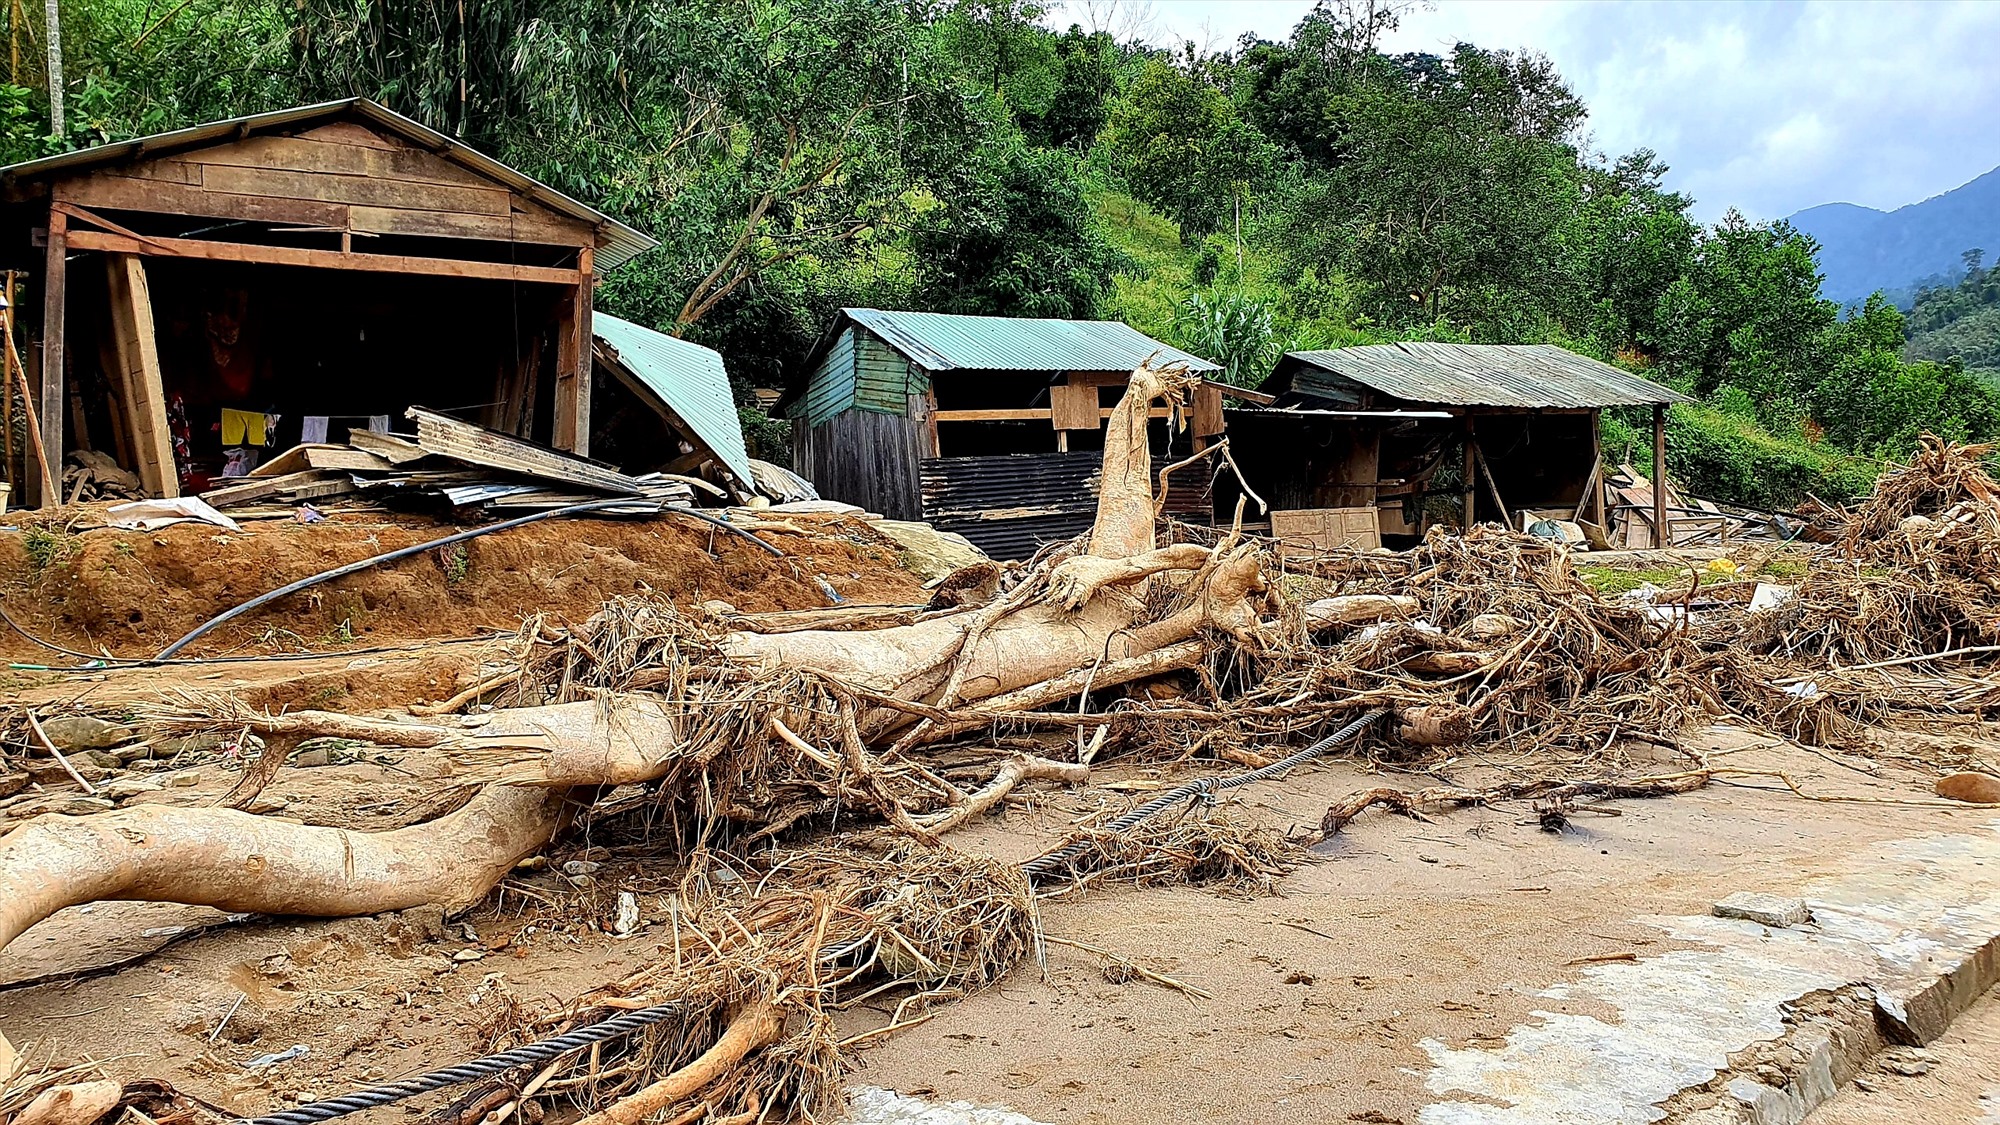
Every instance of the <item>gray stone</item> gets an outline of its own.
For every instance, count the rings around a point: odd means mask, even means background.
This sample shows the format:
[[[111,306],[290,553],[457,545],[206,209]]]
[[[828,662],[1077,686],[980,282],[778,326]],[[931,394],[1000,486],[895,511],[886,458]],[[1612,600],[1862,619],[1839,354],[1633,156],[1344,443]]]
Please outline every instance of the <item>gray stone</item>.
[[[1711,912],[1717,917],[1749,920],[1772,928],[1787,928],[1807,923],[1812,917],[1803,899],[1753,892],[1734,892],[1714,905]]]
[[[331,756],[329,750],[322,749],[305,750],[298,753],[293,760],[292,764],[298,768],[312,768],[328,766],[331,762]]]
[[[161,791],[162,787],[158,781],[150,778],[134,776],[126,776],[110,780],[100,787],[101,794],[112,801],[124,801],[143,794]]]
[[[136,734],[128,727],[86,715],[60,715],[41,722],[42,728],[56,746],[66,752],[108,749],[136,739]]]

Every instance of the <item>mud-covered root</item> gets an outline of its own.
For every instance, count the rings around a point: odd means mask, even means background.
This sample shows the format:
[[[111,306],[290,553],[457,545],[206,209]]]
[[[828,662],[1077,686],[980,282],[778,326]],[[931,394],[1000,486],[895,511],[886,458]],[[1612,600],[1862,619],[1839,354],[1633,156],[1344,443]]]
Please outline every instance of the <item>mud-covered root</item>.
[[[546,843],[562,823],[566,803],[560,793],[541,789],[490,785],[453,813],[425,823],[378,834],[302,825],[225,809],[196,809],[146,805],[84,817],[44,815],[0,838],[0,948],[61,908],[107,899],[177,902],[236,911],[338,917],[377,913],[437,902],[455,910],[479,901],[517,861]]]

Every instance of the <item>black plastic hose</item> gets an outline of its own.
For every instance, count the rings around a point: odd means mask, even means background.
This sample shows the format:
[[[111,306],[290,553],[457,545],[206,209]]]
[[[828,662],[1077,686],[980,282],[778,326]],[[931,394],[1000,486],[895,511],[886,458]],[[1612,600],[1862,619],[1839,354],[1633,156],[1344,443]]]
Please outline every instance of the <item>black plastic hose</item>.
[[[498,523],[486,525],[427,542],[378,555],[305,578],[252,599],[213,618],[178,639],[157,654],[154,660],[165,660],[172,657],[189,643],[223,624],[281,598],[322,583],[385,563],[496,532],[548,519],[631,505],[634,498],[623,497],[589,501],[535,513]],[[785,557],[780,549],[721,519],[687,508],[667,506],[661,512],[690,516],[736,534],[777,557]]]

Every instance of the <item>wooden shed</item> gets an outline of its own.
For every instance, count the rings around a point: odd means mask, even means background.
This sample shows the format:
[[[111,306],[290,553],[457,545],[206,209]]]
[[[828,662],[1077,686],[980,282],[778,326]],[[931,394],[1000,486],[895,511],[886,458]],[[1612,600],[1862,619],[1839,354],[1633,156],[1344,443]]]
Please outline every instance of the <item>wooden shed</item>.
[[[1218,365],[1168,346],[1118,322],[1011,318],[851,308],[842,310],[792,382],[781,405],[793,423],[794,465],[825,497],[862,506],[896,519],[921,519],[962,534],[996,557],[1023,558],[1043,543],[1076,535],[1090,526],[1106,418],[1134,368],[1152,358],[1183,363],[1196,372],[1217,372]],[[1192,435],[1178,436],[1182,451],[1222,431],[1222,387],[1207,383],[1195,396]],[[1209,519],[1206,491],[1183,489],[1170,497],[1177,514]],[[1155,453],[1168,448],[1164,408],[1157,408]]]
[[[1651,408],[1657,457],[1664,459],[1664,410],[1685,397],[1648,379],[1552,345],[1469,345],[1414,342],[1287,353],[1259,389],[1273,396],[1273,408],[1228,412],[1233,450],[1249,481],[1273,506],[1272,532],[1326,547],[1338,540],[1367,545],[1423,533],[1423,499],[1446,492],[1454,498],[1460,523],[1494,519],[1521,528],[1524,514],[1586,517],[1601,527],[1607,523],[1598,435],[1601,410],[1623,406]],[[1445,490],[1435,479],[1448,464],[1457,483]]]
[[[43,447],[51,464],[79,446],[112,454],[156,496],[197,489],[271,450],[400,417],[418,404],[501,431],[586,455],[590,445],[592,286],[598,276],[654,244],[650,238],[456,141],[363,98],[238,118],[0,168],[0,257],[32,275],[22,324],[39,344],[26,349]]]

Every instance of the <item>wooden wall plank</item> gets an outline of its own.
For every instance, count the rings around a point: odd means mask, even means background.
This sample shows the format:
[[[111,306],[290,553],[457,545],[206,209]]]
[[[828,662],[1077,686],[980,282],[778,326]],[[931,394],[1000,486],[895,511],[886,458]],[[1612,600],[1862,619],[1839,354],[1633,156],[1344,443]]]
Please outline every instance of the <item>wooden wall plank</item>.
[[[56,182],[53,193],[55,199],[88,207],[239,220],[343,228],[348,223],[348,207],[336,203],[213,193],[199,187],[136,179],[119,174],[99,172],[83,178]]]
[[[361,123],[349,121],[336,121],[301,132],[298,136],[308,139],[339,143],[360,145],[393,150],[408,149],[412,147],[400,137],[377,130]]]
[[[290,170],[302,172],[365,176],[492,189],[505,186],[464,166],[437,155],[417,149],[388,149],[333,140],[278,136],[257,136],[181,155],[180,159],[196,165],[216,165]]]
[[[1195,436],[1205,438],[1222,434],[1225,430],[1222,387],[1214,384],[1204,383],[1196,388],[1193,396],[1191,416],[1191,428]]]
[[[793,408],[792,417],[803,429],[818,426],[837,414],[848,409],[854,403],[854,340],[858,330],[850,326],[842,332],[819,366],[809,377],[806,393]]]
[[[206,165],[203,169],[203,188],[210,192],[437,211],[452,211],[503,216],[510,213],[510,192],[503,187],[479,188],[413,182],[382,177],[348,176],[274,169]]]
[[[923,441],[923,423],[902,416],[863,410],[847,410],[818,426],[796,425],[794,429],[795,466],[812,481],[823,497],[857,505],[893,519],[915,520],[923,518],[917,456]]]
[[[148,284],[141,260],[136,255],[123,254],[106,257],[113,339],[117,361],[116,376],[142,487],[152,496],[178,497],[178,473],[174,458]]]
[[[1100,426],[1098,386],[1087,384],[1064,384],[1050,386],[1052,422],[1055,429],[1064,431],[1095,430]]]
[[[519,212],[506,216],[355,206],[347,207],[349,227],[357,233],[462,238],[578,247],[595,245],[595,232],[588,224],[564,217],[547,217]]]

